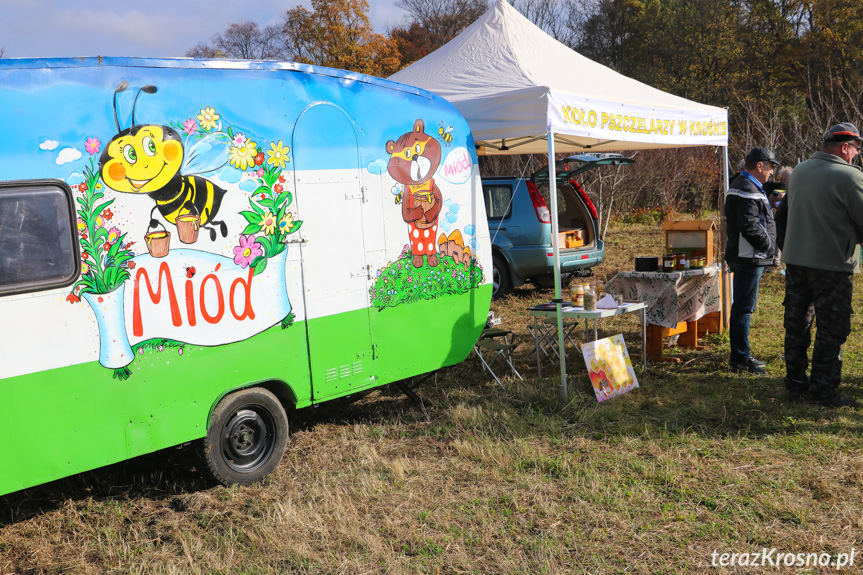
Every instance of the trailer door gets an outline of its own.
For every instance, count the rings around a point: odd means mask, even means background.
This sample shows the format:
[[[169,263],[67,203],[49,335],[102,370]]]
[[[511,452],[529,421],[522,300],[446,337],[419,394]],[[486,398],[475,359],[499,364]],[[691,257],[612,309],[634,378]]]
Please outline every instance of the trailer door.
[[[363,227],[363,176],[360,166],[356,130],[350,118],[337,106],[323,102],[313,104],[302,113],[296,125],[292,140],[297,207],[303,223],[301,230],[302,280],[314,401],[342,395],[374,385],[373,351],[369,325],[369,273],[366,261]]]

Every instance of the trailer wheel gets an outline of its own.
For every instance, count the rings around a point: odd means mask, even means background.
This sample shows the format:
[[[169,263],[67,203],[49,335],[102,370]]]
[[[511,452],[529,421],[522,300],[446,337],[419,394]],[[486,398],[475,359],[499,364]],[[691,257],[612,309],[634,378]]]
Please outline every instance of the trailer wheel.
[[[240,484],[246,485],[259,481],[275,469],[285,452],[288,438],[288,420],[283,406],[271,392],[261,388],[252,388],[238,391],[223,398],[215,408],[207,434],[203,442],[202,454],[210,476],[216,481],[224,485]]]

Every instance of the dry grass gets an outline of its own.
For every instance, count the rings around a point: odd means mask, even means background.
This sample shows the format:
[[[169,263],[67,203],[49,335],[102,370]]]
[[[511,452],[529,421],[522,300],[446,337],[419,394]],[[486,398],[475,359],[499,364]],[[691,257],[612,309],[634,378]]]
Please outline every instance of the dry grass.
[[[863,547],[860,510],[863,469],[860,413],[787,404],[782,387],[781,342],[782,276],[766,274],[752,328],[754,350],[769,362],[770,377],[735,376],[726,369],[727,341],[715,335],[703,352],[670,351],[685,360],[678,365],[652,364],[640,389],[599,406],[578,372],[578,357],[572,353],[572,400],[565,406],[557,405],[555,377],[537,381],[525,307],[550,298],[550,292],[523,288],[492,307],[525,343],[517,351],[518,366],[528,382],[506,381],[506,393],[482,372],[475,358],[439,373],[418,389],[427,402],[422,410],[388,387],[348,406],[325,406],[295,414],[290,452],[273,476],[256,486],[230,489],[206,484],[189,467],[195,464],[185,450],[163,452],[0,498],[0,573],[250,573],[440,573],[693,573],[717,571],[710,564],[712,552],[752,552],[768,546],[789,552],[846,552]],[[608,234],[608,259],[598,271],[602,275],[630,268],[633,255],[660,254],[662,237],[657,227],[614,227]],[[861,324],[857,318],[844,356],[849,393],[861,397]],[[633,317],[600,324],[604,334],[624,332],[629,339],[640,328]],[[802,572],[798,569],[769,568],[769,572]]]

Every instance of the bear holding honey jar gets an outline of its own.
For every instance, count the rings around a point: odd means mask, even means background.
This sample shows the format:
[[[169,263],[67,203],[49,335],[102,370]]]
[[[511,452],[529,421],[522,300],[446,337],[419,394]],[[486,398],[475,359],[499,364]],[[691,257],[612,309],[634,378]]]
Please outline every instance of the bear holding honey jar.
[[[400,136],[396,142],[391,140],[386,143],[386,151],[391,155],[387,167],[389,175],[405,187],[402,203],[402,217],[408,224],[413,267],[420,268],[423,264],[423,255],[427,260],[429,266],[434,267],[438,265],[436,238],[438,226],[438,218],[442,205],[442,195],[433,178],[440,164],[441,156],[440,144],[435,138],[424,133],[424,123],[422,119],[417,119],[412,131]]]

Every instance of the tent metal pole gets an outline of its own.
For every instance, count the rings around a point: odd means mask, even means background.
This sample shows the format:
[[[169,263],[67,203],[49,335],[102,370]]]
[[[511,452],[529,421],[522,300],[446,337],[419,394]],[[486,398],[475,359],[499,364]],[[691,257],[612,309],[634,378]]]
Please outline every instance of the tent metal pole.
[[[566,372],[565,339],[563,327],[560,267],[559,244],[559,234],[558,213],[555,158],[554,145],[554,131],[548,131],[548,140],[549,182],[549,190],[551,206],[551,218],[555,292],[554,301],[556,305],[557,328],[560,364],[560,373],[559,399],[562,405],[568,400],[568,392]]]
[[[725,255],[726,237],[727,231],[726,226],[724,202],[729,188],[729,160],[728,145],[723,147],[723,160],[722,193],[719,200],[720,220],[720,290],[722,310],[722,332],[729,327],[731,300],[729,275],[724,256]]]

